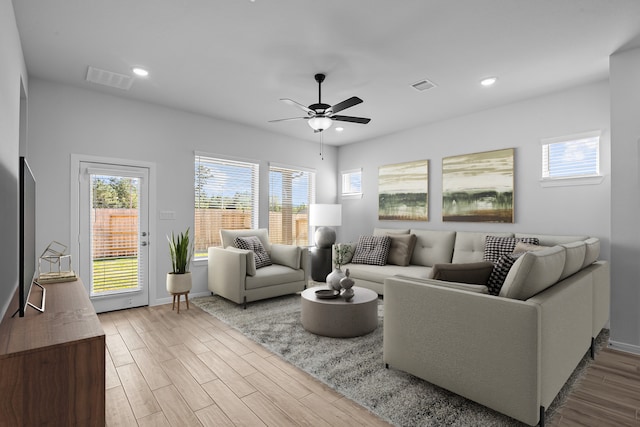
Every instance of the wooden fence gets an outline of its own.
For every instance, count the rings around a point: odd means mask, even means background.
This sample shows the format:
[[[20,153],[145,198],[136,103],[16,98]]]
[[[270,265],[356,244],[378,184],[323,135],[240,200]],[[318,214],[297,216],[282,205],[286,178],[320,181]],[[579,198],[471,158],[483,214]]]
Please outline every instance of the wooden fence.
[[[92,215],[93,259],[120,257],[128,257],[137,256],[138,250],[138,236],[139,230],[137,209],[119,209],[97,208],[92,210]]]
[[[139,232],[137,209],[117,209],[97,208],[92,211],[93,253],[94,259],[137,256]],[[211,246],[221,246],[219,230],[224,229],[251,229],[251,214],[240,211],[209,209],[196,209],[195,220],[195,228],[192,232],[195,236],[194,244],[196,253],[203,253]],[[308,245],[308,222],[306,214],[299,214],[285,215],[283,223],[282,212],[269,212],[269,220],[270,240],[274,243],[279,243],[303,245]]]

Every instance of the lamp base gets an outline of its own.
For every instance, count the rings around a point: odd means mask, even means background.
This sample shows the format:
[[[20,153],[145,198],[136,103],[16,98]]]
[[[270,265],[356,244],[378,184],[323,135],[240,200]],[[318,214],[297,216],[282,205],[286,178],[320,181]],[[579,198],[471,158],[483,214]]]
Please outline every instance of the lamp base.
[[[318,248],[331,248],[334,243],[335,243],[336,239],[336,234],[335,230],[329,227],[322,226],[317,228],[314,235],[315,243]]]

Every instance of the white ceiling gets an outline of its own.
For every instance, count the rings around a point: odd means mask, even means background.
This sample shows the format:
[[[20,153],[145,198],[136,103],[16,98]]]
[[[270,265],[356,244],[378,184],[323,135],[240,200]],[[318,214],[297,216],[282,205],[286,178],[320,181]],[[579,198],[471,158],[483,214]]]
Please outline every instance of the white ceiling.
[[[419,125],[501,105],[588,82],[607,79],[609,55],[622,47],[640,47],[640,0],[324,0],[108,0],[13,0],[27,68],[31,76],[165,105],[311,141],[319,140],[303,120],[267,124],[267,120],[300,116],[301,111],[278,100],[287,97],[306,105],[317,102],[317,85],[313,77],[318,71],[328,74],[322,89],[323,102],[334,104],[354,95],[365,101],[339,114],[371,117],[369,125],[344,124],[344,132],[324,131],[324,143],[338,145],[369,139]],[[106,88],[85,81],[88,65],[130,76],[132,66],[145,66],[152,74],[146,79],[137,78],[130,91]],[[409,85],[426,78],[438,86],[422,93]],[[490,89],[479,86],[480,78],[496,75],[500,80]]]

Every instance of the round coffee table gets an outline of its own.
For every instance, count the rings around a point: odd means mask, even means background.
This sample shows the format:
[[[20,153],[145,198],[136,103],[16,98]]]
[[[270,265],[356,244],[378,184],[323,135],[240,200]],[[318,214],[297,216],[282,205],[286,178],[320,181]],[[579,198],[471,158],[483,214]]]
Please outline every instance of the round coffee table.
[[[303,327],[308,331],[318,335],[340,338],[355,337],[367,334],[376,329],[378,325],[378,294],[371,290],[359,287],[353,287],[354,297],[348,302],[341,297],[333,299],[323,299],[317,298],[315,292],[326,287],[312,287],[302,292],[301,307],[301,318]]]

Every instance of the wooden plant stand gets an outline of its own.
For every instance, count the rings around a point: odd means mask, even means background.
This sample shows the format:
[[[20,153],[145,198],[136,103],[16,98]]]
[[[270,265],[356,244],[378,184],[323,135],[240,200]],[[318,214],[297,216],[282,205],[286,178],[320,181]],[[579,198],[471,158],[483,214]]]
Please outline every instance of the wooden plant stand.
[[[172,310],[174,310],[176,305],[176,299],[177,301],[177,312],[179,315],[180,309],[180,296],[184,294],[186,302],[187,309],[189,309],[189,304],[188,295],[189,291],[186,292],[176,293],[172,293],[173,299]]]

